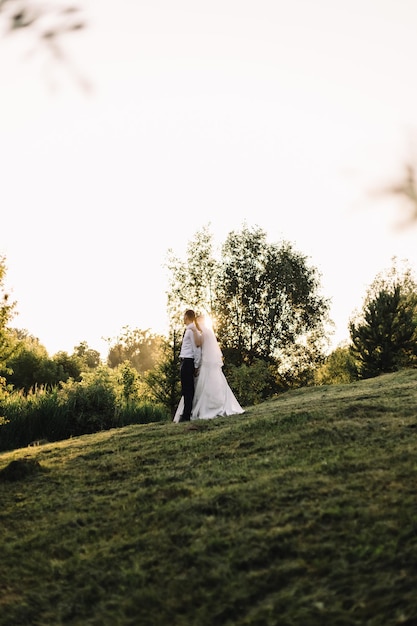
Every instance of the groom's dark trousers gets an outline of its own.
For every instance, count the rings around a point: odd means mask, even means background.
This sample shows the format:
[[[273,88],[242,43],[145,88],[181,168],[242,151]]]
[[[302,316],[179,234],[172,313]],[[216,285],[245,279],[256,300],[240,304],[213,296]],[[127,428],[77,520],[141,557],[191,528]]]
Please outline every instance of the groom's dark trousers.
[[[194,358],[183,358],[181,361],[180,376],[181,380],[182,394],[184,398],[184,409],[179,421],[190,421],[195,386],[194,375]]]

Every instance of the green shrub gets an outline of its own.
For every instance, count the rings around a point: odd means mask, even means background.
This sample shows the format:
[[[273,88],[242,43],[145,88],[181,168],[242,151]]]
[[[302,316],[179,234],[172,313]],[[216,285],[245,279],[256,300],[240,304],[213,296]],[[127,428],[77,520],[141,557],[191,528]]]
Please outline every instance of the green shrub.
[[[352,354],[349,346],[336,348],[327,358],[322,366],[317,369],[315,373],[314,380],[315,384],[321,385],[334,384],[348,384],[358,379],[358,372],[355,364],[355,360]]]
[[[78,382],[71,380],[63,384],[60,389],[37,388],[27,395],[22,392],[13,392],[0,399],[0,451],[26,446],[36,440],[43,439],[54,441],[135,423],[145,423],[168,420],[169,416],[166,408],[159,404],[141,401],[140,397],[130,397],[127,403],[122,384],[118,379],[117,373],[104,366],[84,375],[82,381]]]
[[[250,366],[245,364],[238,367],[231,364],[225,367],[225,375],[240,404],[244,406],[254,405],[259,403],[278,392],[281,389],[274,366],[262,360],[255,360]]]
[[[117,381],[107,367],[102,367],[85,375],[80,382],[76,382],[72,379],[62,385],[62,389],[59,393],[60,402],[64,403],[68,408],[70,416],[70,431],[71,436],[96,432],[110,428],[117,422]]]

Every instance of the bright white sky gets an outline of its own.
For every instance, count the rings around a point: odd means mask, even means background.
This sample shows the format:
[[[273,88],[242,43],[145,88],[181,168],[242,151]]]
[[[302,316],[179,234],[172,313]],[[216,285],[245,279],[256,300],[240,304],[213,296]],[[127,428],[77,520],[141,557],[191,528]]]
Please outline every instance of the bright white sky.
[[[196,231],[209,224],[218,244],[223,243],[228,233],[246,225],[265,229],[271,242],[290,241],[322,274],[322,294],[332,299],[331,315],[336,325],[333,346],[348,338],[348,321],[377,274],[390,267],[393,255],[406,260],[417,270],[416,226],[398,230],[403,208],[399,199],[386,196],[380,190],[402,179],[405,163],[416,159],[417,93],[417,1],[411,0],[213,0],[203,3],[197,0],[79,0],[88,28],[65,38],[63,47],[76,70],[93,85],[88,93],[79,88],[66,66],[46,59],[28,33],[0,40],[0,254],[7,256],[7,285],[12,289],[18,312],[13,324],[38,337],[51,355],[60,350],[70,351],[84,339],[105,358],[108,346],[100,338],[117,336],[125,325],[164,333],[167,327],[165,258],[170,247],[181,259]]]

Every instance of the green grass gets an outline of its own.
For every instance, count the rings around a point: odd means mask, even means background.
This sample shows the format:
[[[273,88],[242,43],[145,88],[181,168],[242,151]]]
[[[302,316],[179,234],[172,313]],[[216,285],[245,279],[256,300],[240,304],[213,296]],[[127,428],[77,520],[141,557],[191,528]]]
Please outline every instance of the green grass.
[[[35,460],[27,476],[15,481],[0,479],[0,626],[48,625],[111,626],[218,626],[222,625],[279,626],[411,626],[417,623],[417,371],[409,370],[353,384],[310,388],[287,392],[278,398],[248,409],[244,415],[191,424],[160,423],[130,426],[36,447],[0,454],[0,472],[13,460]]]

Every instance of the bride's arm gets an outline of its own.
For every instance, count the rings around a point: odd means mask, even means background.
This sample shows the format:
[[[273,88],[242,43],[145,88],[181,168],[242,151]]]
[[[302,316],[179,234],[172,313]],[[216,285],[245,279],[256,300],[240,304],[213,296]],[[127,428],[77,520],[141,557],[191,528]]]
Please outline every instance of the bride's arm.
[[[191,329],[194,335],[195,346],[200,347],[202,346],[202,333],[200,333],[197,329],[194,324],[192,326],[191,324]]]

